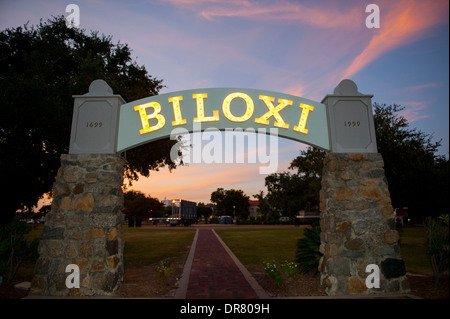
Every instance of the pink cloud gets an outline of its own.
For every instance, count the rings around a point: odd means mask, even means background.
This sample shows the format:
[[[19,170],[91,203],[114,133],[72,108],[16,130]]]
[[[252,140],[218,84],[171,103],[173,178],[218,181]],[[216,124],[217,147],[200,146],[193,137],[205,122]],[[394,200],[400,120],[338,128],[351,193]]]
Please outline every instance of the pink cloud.
[[[227,1],[209,0],[200,1],[188,0],[169,0],[173,5],[177,7],[199,11],[200,16],[211,21],[219,17],[238,17],[262,21],[291,22],[323,28],[345,27],[348,28],[354,27],[357,17],[363,14],[358,5],[349,10],[343,10],[331,2],[327,2],[325,6],[322,4],[318,5],[314,2],[306,3],[302,3],[287,1],[258,1],[236,0]]]
[[[410,101],[405,101],[407,102],[398,103],[406,108],[398,114],[400,115],[407,119],[408,123],[412,123],[422,119],[428,118],[432,116],[433,115],[428,114],[424,114],[423,111],[428,108],[431,103],[432,102],[426,102]]]
[[[431,28],[437,25],[448,22],[449,1],[445,0],[423,1],[413,0],[404,0],[400,1],[387,1],[380,5],[381,26],[376,35],[374,35],[369,43],[353,61],[347,69],[343,78],[350,78],[355,74],[382,55],[401,46],[414,42],[428,35]]]
[[[302,97],[305,92],[305,86],[302,84],[297,84],[286,88],[283,92],[284,93]]]
[[[220,187],[227,189],[232,188],[239,189],[243,189],[246,194],[250,196],[264,188],[264,179],[265,175],[258,175],[258,166],[254,164],[210,164],[208,165],[195,165],[178,167],[178,168],[169,173],[167,169],[163,169],[159,172],[153,172],[149,178],[141,178],[132,185],[129,189],[139,190],[143,192],[159,199],[183,198],[188,200],[208,202],[212,191]]]
[[[405,90],[409,92],[414,92],[420,90],[431,88],[433,88],[441,86],[441,84],[439,83],[423,83],[425,84],[421,84],[413,86],[407,87]]]

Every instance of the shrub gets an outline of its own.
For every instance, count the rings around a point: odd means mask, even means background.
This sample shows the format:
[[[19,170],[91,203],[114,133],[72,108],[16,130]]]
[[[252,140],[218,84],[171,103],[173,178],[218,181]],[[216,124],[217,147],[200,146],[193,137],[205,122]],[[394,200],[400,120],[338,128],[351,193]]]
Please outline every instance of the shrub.
[[[427,233],[427,253],[430,257],[430,260],[434,276],[435,282],[435,286],[436,288],[441,274],[445,271],[449,269],[449,231],[448,214],[444,214],[439,217],[439,220],[430,217],[426,219],[425,224],[426,229]]]
[[[298,266],[300,274],[305,274],[314,269],[315,269],[314,277],[318,274],[318,267],[320,259],[322,255],[320,252],[320,235],[321,231],[320,226],[312,226],[312,228],[304,228],[304,238],[300,238],[297,242],[296,261],[299,267]]]
[[[0,237],[0,275],[5,277],[6,282],[10,282],[14,277],[22,261],[29,259],[36,258],[37,256],[37,252],[38,240],[36,239],[29,243],[25,239],[25,235],[31,231],[32,227],[16,218],[8,224],[1,226]]]

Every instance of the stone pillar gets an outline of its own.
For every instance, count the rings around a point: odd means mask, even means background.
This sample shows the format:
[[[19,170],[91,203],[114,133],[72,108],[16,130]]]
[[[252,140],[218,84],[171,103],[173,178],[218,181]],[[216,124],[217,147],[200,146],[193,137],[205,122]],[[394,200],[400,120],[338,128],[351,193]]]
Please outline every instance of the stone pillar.
[[[395,220],[387,183],[385,178],[383,159],[379,153],[329,153],[324,161],[322,184],[320,195],[321,224],[321,250],[323,254],[319,266],[321,284],[329,295],[373,294],[388,293],[403,294],[409,292],[409,288],[406,276],[405,266],[400,254],[399,235],[395,228]],[[370,272],[366,273],[366,267],[370,264],[378,265],[380,272],[380,288],[367,288],[365,281]]]
[[[47,216],[39,247],[39,257],[35,266],[35,275],[32,282],[31,295],[72,296],[112,295],[120,286],[123,276],[123,246],[122,225],[124,218],[122,213],[123,203],[123,193],[121,187],[123,183],[123,161],[118,154],[63,154],[61,158],[61,167],[58,172],[53,188],[54,197],[51,211]],[[80,288],[66,288],[66,279],[70,272],[66,273],[66,266],[73,263],[79,267]]]

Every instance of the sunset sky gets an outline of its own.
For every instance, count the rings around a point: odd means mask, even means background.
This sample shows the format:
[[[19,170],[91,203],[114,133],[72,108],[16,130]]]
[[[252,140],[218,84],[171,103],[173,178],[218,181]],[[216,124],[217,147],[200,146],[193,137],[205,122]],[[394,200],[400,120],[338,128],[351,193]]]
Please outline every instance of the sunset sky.
[[[80,7],[80,27],[113,36],[113,42],[128,43],[138,64],[144,65],[151,75],[164,80],[165,87],[160,93],[187,89],[213,87],[239,87],[275,91],[300,96],[320,102],[326,94],[330,94],[342,79],[349,78],[356,82],[361,93],[374,95],[372,102],[384,104],[399,104],[406,107],[402,114],[408,119],[412,126],[428,134],[434,134],[434,140],[442,140],[440,154],[449,155],[449,2],[445,0],[369,0],[253,1],[243,0],[167,0],[114,1],[98,0],[90,1],[72,0],[68,2],[52,0],[0,0],[0,29],[16,27],[27,23],[34,24],[58,15],[67,15],[65,6],[72,2]],[[209,202],[211,192],[219,187],[241,189],[250,196],[264,189],[264,175],[259,173],[259,165],[245,164],[194,164],[178,168],[171,173],[164,169],[134,183],[133,188],[160,199],[181,198],[196,201]],[[306,145],[279,138],[278,143],[278,172],[286,171],[291,162]],[[367,15],[366,6],[373,3],[380,7],[380,28],[367,29],[365,22]]]

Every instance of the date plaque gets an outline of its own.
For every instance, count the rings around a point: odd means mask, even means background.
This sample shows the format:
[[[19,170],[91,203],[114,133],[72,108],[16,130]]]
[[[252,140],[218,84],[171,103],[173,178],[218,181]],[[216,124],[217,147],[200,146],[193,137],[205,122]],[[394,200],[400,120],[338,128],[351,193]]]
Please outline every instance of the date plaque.
[[[326,95],[322,102],[327,105],[330,146],[331,151],[337,153],[376,153],[377,149],[371,99],[374,95],[366,95],[358,92],[356,84],[350,80],[343,80],[336,88],[333,95]]]
[[[104,80],[96,80],[91,83],[88,94],[72,96],[75,98],[69,154],[76,154],[87,153],[110,154],[116,153],[117,137],[117,131],[119,116],[119,106],[125,103],[120,95],[114,95],[112,90]]]

